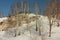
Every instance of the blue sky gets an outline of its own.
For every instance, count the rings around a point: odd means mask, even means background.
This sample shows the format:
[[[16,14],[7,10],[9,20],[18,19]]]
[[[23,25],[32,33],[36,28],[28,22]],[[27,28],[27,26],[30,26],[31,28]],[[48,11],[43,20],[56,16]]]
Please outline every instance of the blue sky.
[[[24,1],[22,0],[0,0],[0,11],[5,15],[3,16],[7,16],[10,10],[11,5],[14,3]],[[46,10],[45,9],[46,0],[28,0],[26,1],[30,1],[31,10],[32,10],[34,3],[34,2],[38,2],[39,3],[42,10]]]

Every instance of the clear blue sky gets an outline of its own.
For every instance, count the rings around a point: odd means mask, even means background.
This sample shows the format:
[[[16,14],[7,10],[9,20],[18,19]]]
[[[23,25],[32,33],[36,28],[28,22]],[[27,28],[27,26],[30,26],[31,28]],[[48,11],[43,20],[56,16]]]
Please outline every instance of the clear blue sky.
[[[0,0],[0,10],[4,14],[4,16],[7,16],[10,10],[10,8],[12,4],[20,1],[21,2],[22,0]],[[34,2],[38,2],[40,4],[42,10],[45,10],[45,4],[46,4],[46,0],[29,0],[30,2],[31,7],[33,7],[33,4]],[[31,8],[31,9],[33,9]],[[28,0],[27,1],[28,1]]]

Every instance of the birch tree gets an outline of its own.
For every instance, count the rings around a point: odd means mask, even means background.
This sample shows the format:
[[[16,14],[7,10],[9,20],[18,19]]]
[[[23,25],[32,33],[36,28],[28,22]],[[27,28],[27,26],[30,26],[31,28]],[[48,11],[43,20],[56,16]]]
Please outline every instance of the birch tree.
[[[51,37],[51,30],[52,26],[51,21],[51,13],[50,15],[51,12],[50,7],[48,3],[48,1],[46,7],[47,7],[46,10],[46,14],[48,18],[49,22],[49,37]]]
[[[35,3],[35,7],[34,7],[36,15],[36,31],[38,31],[37,20],[38,11],[39,7],[38,9],[38,5],[39,4]]]

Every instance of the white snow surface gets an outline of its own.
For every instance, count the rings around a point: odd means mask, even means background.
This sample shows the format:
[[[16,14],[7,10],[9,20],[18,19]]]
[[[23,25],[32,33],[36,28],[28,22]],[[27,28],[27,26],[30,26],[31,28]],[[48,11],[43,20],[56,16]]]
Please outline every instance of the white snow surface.
[[[4,18],[0,18],[0,22],[2,22],[2,21],[7,19],[7,17],[2,17]]]
[[[36,26],[36,21],[30,23],[29,26],[29,30],[27,30],[27,24],[25,24],[21,25],[21,27],[17,29],[17,34],[18,34],[19,31],[21,34],[21,35],[16,35],[18,36],[14,37],[14,32],[15,34],[14,30],[15,29],[13,29],[6,31],[0,31],[0,40],[56,40],[60,40],[60,27],[58,27],[54,25],[52,27],[52,34],[51,35],[53,36],[49,37],[48,34],[49,36],[49,22],[47,17],[45,16],[41,16],[38,21],[38,27],[41,27],[42,35],[39,35],[39,32],[35,30]],[[43,38],[44,39],[42,39],[42,38]]]

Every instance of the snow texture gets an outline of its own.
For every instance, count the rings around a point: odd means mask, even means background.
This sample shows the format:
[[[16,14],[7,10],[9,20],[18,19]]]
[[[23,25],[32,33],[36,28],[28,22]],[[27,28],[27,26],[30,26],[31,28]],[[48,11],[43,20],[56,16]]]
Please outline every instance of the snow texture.
[[[52,26],[52,34],[51,35],[53,36],[49,37],[48,34],[49,36],[49,22],[47,17],[45,16],[41,16],[38,21],[38,27],[42,28],[41,29],[42,34],[40,35],[39,36],[39,32],[35,30],[36,28],[36,21],[30,23],[29,26],[29,30],[27,30],[27,24],[23,24],[20,28],[16,29],[10,29],[6,31],[0,31],[0,40],[60,40],[60,27],[58,27],[55,25]],[[15,38],[15,34],[16,32],[16,36]],[[20,33],[20,35],[17,34]]]

